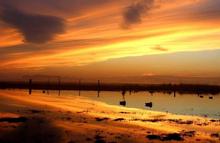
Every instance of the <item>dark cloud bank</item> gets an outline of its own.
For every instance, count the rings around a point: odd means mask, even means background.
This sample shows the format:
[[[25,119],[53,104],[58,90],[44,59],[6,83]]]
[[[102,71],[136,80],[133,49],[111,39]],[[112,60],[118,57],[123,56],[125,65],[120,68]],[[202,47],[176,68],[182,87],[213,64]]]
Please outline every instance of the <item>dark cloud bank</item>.
[[[131,5],[125,8],[123,15],[123,27],[126,28],[127,28],[134,24],[140,23],[142,21],[142,17],[146,14],[150,12],[149,11],[153,8],[155,1],[156,0],[140,0],[136,2],[131,4]]]
[[[162,4],[165,3],[171,3],[174,1],[172,0],[137,0],[124,9],[123,14],[123,21],[122,28],[129,28],[133,25],[140,23],[141,23],[142,20],[144,16],[149,15],[152,9],[157,8]],[[195,5],[184,7],[184,10],[189,13],[190,13],[190,17],[192,17],[198,19],[219,19],[220,15],[220,0],[205,0],[203,1],[198,1],[198,3],[195,3]],[[186,16],[189,16],[186,12]],[[184,17],[184,16],[183,14],[182,17]]]
[[[65,23],[63,19],[53,16],[34,14],[32,14],[26,13],[15,8],[8,6],[7,6],[1,11],[0,15],[2,21],[11,26],[15,28],[23,35],[26,42],[35,43],[43,43],[47,42],[51,40],[58,34],[64,33],[65,29]]]

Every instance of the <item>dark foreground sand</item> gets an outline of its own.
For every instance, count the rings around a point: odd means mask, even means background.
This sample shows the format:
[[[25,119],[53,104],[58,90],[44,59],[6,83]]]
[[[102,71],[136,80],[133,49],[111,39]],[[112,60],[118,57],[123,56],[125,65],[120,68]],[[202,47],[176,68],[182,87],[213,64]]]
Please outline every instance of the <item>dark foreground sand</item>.
[[[165,113],[161,112],[157,112],[113,106],[98,102],[89,100],[85,98],[81,97],[55,96],[38,94],[34,94],[30,96],[21,91],[1,91],[0,96],[0,143],[82,143],[86,142],[93,143],[133,143],[168,142],[202,142],[206,143],[211,142],[220,142],[220,120],[191,116],[184,116]]]

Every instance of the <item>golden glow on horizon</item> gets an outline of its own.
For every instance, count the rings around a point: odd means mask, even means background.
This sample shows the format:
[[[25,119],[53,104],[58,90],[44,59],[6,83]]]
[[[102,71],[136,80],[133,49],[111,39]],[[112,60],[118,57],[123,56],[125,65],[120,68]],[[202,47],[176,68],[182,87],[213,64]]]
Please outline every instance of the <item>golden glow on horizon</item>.
[[[121,14],[124,6],[120,6],[114,3],[108,8],[103,8],[96,11],[90,12],[76,16],[68,16],[66,33],[60,35],[50,42],[45,44],[41,44],[44,50],[36,50],[40,46],[35,44],[29,44],[30,48],[35,47],[34,51],[29,51],[26,46],[23,51],[17,54],[16,53],[10,54],[9,58],[1,62],[0,67],[5,69],[9,68],[35,68],[40,69],[44,67],[50,66],[50,67],[62,65],[63,66],[77,66],[118,58],[147,55],[185,51],[198,51],[210,49],[219,49],[220,42],[219,39],[220,27],[219,29],[220,19],[210,16],[210,19],[197,19],[191,16],[185,16],[181,19],[179,14],[184,14],[183,8],[192,7],[206,0],[199,0],[195,1],[189,0],[184,3],[176,0],[174,3],[165,3],[158,9],[154,10],[143,18],[142,22],[134,25],[131,29],[122,29],[120,25],[122,20]],[[23,43],[18,33],[12,30],[7,31],[5,30],[0,41],[0,48],[7,48],[7,46],[11,46],[22,45]]]

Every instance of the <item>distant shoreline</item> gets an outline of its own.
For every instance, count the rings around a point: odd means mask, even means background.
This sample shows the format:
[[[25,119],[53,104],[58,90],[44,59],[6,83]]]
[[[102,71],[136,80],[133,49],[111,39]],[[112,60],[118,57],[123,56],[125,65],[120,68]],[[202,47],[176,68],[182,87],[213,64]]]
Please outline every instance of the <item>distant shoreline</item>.
[[[210,94],[215,95],[220,93],[220,86],[218,85],[193,84],[143,84],[123,83],[103,83],[99,82],[95,83],[78,82],[69,83],[71,82],[41,82],[27,81],[25,82],[0,82],[0,89],[19,89],[40,90],[69,90],[90,91],[99,91],[97,92],[106,91],[117,91],[132,92],[136,92],[145,91],[151,93],[162,92],[172,94],[178,93],[181,94],[187,94],[185,93],[192,94]]]

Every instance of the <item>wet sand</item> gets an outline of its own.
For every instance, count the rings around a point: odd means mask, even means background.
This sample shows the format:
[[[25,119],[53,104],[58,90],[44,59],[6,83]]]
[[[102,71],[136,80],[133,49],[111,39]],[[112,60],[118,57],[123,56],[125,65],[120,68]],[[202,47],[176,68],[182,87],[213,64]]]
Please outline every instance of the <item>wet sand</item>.
[[[54,96],[36,93],[31,95],[26,94],[22,91],[1,91],[0,96],[0,142],[3,143],[82,143],[86,142],[93,143],[129,143],[168,142],[220,142],[220,120],[193,116],[188,116],[176,115],[168,113],[129,108],[109,105],[82,97],[60,96]]]

